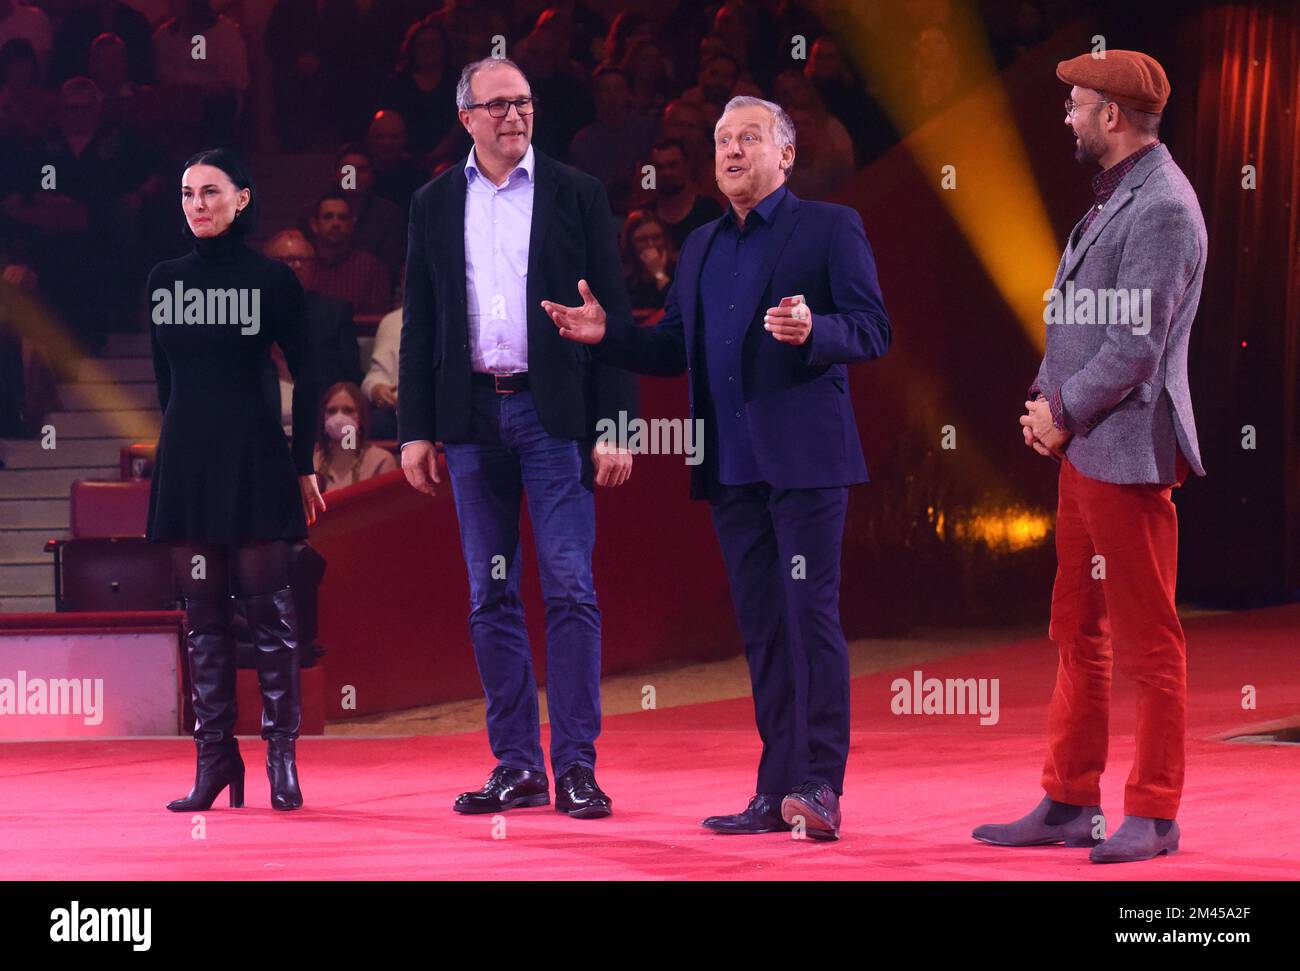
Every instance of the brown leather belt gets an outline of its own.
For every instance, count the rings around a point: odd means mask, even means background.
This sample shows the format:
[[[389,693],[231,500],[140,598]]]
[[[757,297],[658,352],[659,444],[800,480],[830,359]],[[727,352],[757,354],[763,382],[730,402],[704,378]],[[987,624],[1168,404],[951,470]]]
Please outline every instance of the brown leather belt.
[[[474,372],[472,376],[475,386],[488,388],[497,394],[512,394],[529,388],[528,372],[520,372],[500,374],[487,374]]]

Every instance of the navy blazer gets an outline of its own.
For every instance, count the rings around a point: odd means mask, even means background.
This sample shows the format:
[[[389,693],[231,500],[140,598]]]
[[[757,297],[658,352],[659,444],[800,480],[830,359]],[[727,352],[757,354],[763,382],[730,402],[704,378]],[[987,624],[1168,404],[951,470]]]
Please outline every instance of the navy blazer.
[[[802,200],[788,192],[773,214],[771,243],[754,292],[746,295],[749,321],[742,353],[744,402],[755,454],[764,481],[776,488],[826,488],[867,482],[867,471],[848,390],[847,363],[881,357],[890,346],[891,328],[879,287],[874,260],[859,213],[847,206]],[[692,468],[691,497],[717,498],[717,426],[711,411],[701,333],[700,274],[708,249],[727,214],[696,229],[685,240],[660,324],[629,330],[611,326],[594,352],[598,358],[639,373],[666,376],[690,374],[690,417],[704,420],[704,461]],[[762,326],[765,312],[783,297],[803,294],[813,315],[810,340],[797,347],[778,341]]]
[[[572,306],[582,304],[576,283],[583,277],[608,313],[610,331],[632,329],[632,313],[624,280],[613,221],[605,190],[598,180],[535,150],[535,184],[526,281],[528,366],[530,388],[541,424],[551,436],[594,442],[600,419],[618,421],[620,412],[636,415],[636,378],[614,367],[594,361],[588,347],[564,339],[540,303],[544,299]],[[467,156],[415,192],[411,202],[400,350],[398,423],[400,440],[463,441],[472,432],[472,408],[464,233],[467,181],[464,166]]]

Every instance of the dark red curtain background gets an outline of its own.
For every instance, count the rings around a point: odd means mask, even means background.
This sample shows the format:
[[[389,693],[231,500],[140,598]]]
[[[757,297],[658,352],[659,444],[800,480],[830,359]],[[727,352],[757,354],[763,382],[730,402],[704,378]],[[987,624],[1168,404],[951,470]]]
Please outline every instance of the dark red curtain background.
[[[1191,378],[1203,455],[1209,475],[1180,497],[1184,523],[1196,523],[1184,532],[1180,592],[1238,604],[1300,591],[1300,305],[1300,103],[1300,5],[1278,0],[1245,4],[1205,3],[1194,15],[1178,19],[1177,30],[1171,149],[1198,192],[1206,219],[1210,254],[1191,350]],[[1256,428],[1256,450],[1242,449],[1242,426]],[[1243,189],[1243,166],[1255,165],[1257,189]]]

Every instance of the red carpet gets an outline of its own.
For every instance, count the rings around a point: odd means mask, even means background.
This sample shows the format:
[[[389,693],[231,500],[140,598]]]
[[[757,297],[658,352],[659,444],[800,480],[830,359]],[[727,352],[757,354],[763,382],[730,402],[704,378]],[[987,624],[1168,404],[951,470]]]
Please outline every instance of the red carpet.
[[[615,799],[614,817],[582,823],[545,808],[507,813],[504,839],[494,839],[492,817],[459,817],[448,808],[457,791],[479,786],[492,764],[484,735],[382,739],[312,738],[298,743],[307,807],[289,815],[270,810],[259,740],[246,743],[249,809],[230,811],[221,799],[205,816],[206,839],[194,839],[189,816],[168,814],[162,804],[189,789],[194,751],[188,740],[0,745],[0,828],[4,879],[629,879],[1300,879],[1300,828],[1293,805],[1300,780],[1300,746],[1225,744],[1214,736],[1300,714],[1300,606],[1197,618],[1189,622],[1191,702],[1189,712],[1188,781],[1180,818],[1183,851],[1169,858],[1121,866],[1090,866],[1084,850],[996,848],[972,842],[968,833],[979,822],[1016,818],[1038,801],[1045,715],[1054,671],[1053,648],[1045,639],[921,665],[926,677],[1000,677],[1000,721],[982,728],[976,716],[892,715],[890,682],[912,669],[858,679],[853,685],[854,729],[840,843],[816,844],[782,835],[715,837],[697,825],[704,815],[743,808],[753,785],[757,746],[748,699],[608,717],[600,747],[599,780]],[[1112,831],[1121,822],[1123,783],[1132,758],[1132,686],[1116,675],[1110,768],[1104,781],[1104,805]],[[1257,688],[1258,710],[1243,711],[1240,700],[1245,685]]]

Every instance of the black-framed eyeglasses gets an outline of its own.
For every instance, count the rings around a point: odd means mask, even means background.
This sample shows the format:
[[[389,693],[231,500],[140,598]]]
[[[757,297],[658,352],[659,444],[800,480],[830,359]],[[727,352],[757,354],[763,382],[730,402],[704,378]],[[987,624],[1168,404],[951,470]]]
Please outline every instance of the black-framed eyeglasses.
[[[1064,103],[1065,109],[1067,116],[1072,116],[1077,108],[1091,105],[1102,104],[1106,104],[1110,103],[1109,99],[1104,99],[1099,101],[1080,103],[1075,102],[1071,99],[1067,98]]]
[[[469,110],[477,108],[486,108],[490,116],[497,119],[505,118],[508,114],[510,106],[514,106],[519,116],[525,116],[533,113],[537,99],[531,96],[512,100],[496,99],[482,103],[467,104],[464,109]]]

